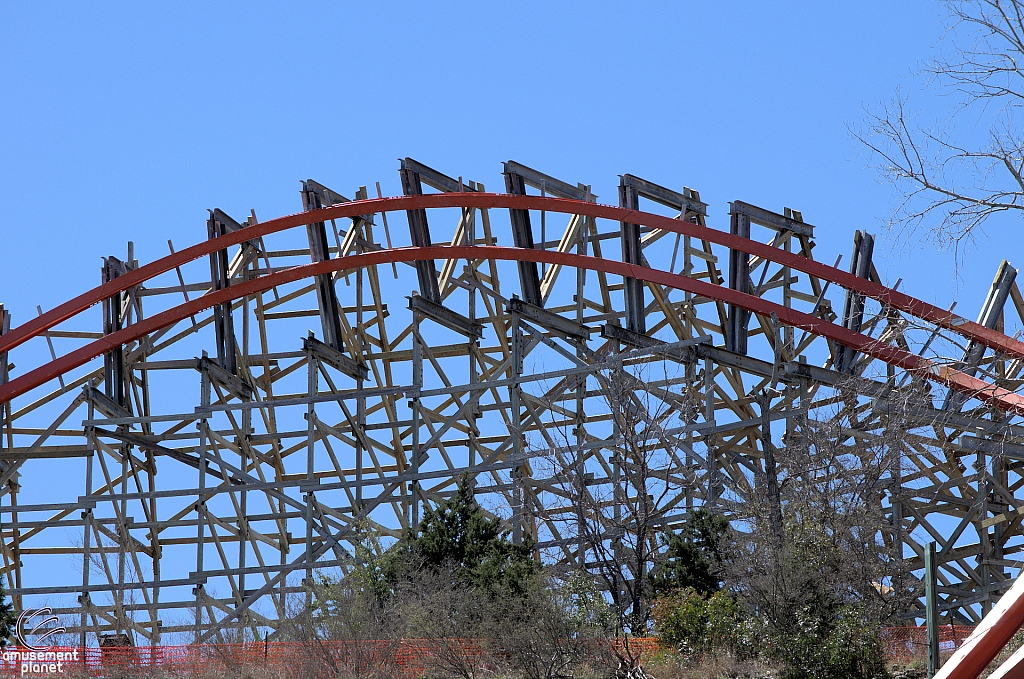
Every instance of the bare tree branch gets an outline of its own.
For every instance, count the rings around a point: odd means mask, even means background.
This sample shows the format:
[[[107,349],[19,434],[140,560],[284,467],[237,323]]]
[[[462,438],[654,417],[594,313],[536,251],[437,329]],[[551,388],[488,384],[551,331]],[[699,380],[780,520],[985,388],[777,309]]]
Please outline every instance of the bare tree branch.
[[[888,226],[904,238],[921,235],[943,248],[952,248],[958,253],[975,238],[989,218],[1000,213],[1020,214],[1024,207],[1024,136],[1016,130],[1014,114],[1024,103],[1024,0],[973,0],[947,3],[950,24],[938,57],[931,60],[923,72],[934,83],[960,97],[947,120],[933,122],[930,126],[918,122],[908,109],[908,100],[899,90],[890,102],[869,113],[863,127],[851,128],[851,134],[871,152],[880,175],[896,187],[899,198]],[[975,129],[985,130],[979,139]]]

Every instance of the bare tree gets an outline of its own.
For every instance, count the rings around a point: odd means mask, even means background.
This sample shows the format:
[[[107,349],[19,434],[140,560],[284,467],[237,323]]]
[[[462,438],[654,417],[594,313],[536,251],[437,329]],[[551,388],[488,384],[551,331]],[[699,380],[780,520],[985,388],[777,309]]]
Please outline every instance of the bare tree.
[[[690,424],[696,419],[698,404],[691,382],[673,373],[683,370],[667,359],[625,361],[613,359],[590,376],[600,388],[575,410],[586,413],[585,422],[564,423],[565,411],[554,407],[544,443],[550,449],[545,458],[550,474],[548,485],[567,510],[561,514],[563,538],[574,543],[579,570],[590,573],[610,596],[620,638],[615,646],[622,675],[641,676],[639,650],[630,643],[630,636],[644,636],[648,630],[653,592],[648,576],[662,549],[661,538],[669,521],[684,511],[685,488],[694,484],[692,464],[687,465]],[[564,400],[577,398],[561,384],[549,391],[545,401],[560,391]]]
[[[946,2],[950,22],[938,55],[928,63],[921,75],[957,98],[948,120],[919,123],[909,108],[909,100],[900,92],[878,111],[870,113],[865,128],[850,130],[872,153],[881,174],[895,185],[901,198],[890,219],[890,226],[907,237],[920,230],[941,246],[957,249],[976,235],[989,218],[1000,213],[1020,214],[1024,207],[1024,136],[1016,128],[1015,114],[1024,102],[1024,0],[974,0]]]
[[[385,573],[386,563],[379,533],[361,523],[355,529],[360,538],[355,543],[351,560],[335,575],[321,572],[314,583],[309,584],[310,601],[294,601],[296,609],[278,633],[282,637],[302,642],[307,651],[305,656],[308,672],[325,671],[343,677],[390,677],[397,672],[397,653],[401,644],[401,617]]]
[[[739,534],[742,548],[731,563],[728,583],[771,628],[782,633],[793,633],[811,617],[817,623],[831,624],[836,616],[855,607],[865,619],[879,623],[890,621],[916,597],[905,581],[910,579],[908,566],[901,557],[902,544],[893,525],[887,498],[893,498],[899,476],[892,473],[900,463],[899,441],[903,428],[895,416],[882,429],[866,430],[849,413],[857,410],[848,402],[830,417],[797,417],[782,446],[776,446],[769,440],[762,443],[779,467],[775,484],[763,482],[744,506],[749,531]]]
[[[453,564],[434,569],[421,569],[407,573],[397,586],[396,603],[400,611],[401,629],[407,637],[424,641],[427,666],[431,676],[473,679],[493,674],[499,662],[496,645],[490,631],[506,611],[487,593],[461,581],[457,574],[457,565]]]
[[[524,597],[508,598],[503,602],[504,614],[495,618],[496,623],[488,636],[496,640],[500,648],[500,653],[511,674],[526,679],[568,679],[585,676],[608,676],[615,668],[616,660],[607,643],[611,619],[610,610],[591,580],[577,572],[563,579],[549,578],[537,582]]]

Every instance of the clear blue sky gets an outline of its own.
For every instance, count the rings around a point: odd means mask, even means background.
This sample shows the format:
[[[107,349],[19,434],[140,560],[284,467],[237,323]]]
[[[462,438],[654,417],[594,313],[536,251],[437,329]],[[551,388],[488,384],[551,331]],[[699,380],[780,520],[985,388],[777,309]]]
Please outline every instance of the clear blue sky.
[[[897,85],[914,93],[910,74],[937,43],[943,29],[939,4],[926,0],[897,2],[511,3],[140,3],[1,3],[0,8],[0,299],[13,311],[15,324],[99,282],[100,256],[123,253],[130,238],[142,262],[165,255],[168,237],[179,247],[204,239],[206,208],[218,206],[242,216],[252,207],[264,219],[299,210],[298,181],[311,176],[349,195],[357,185],[381,181],[386,194],[399,193],[396,157],[411,156],[444,171],[501,188],[500,160],[515,159],[566,180],[590,183],[601,198],[612,202],[618,173],[630,172],[670,186],[691,185],[711,204],[710,225],[727,229],[727,200],[740,199],[777,210],[791,205],[819,228],[819,260],[847,254],[855,227],[877,232],[892,203],[893,189],[880,183],[846,126],[864,119],[862,109],[890,97]],[[907,291],[945,306],[957,294],[962,312],[973,317],[1005,248],[997,241],[986,241],[967,258],[969,275],[957,292],[948,255],[936,256],[926,249],[900,254],[882,246],[880,269],[890,283],[902,275]],[[920,106],[946,106],[933,98]]]

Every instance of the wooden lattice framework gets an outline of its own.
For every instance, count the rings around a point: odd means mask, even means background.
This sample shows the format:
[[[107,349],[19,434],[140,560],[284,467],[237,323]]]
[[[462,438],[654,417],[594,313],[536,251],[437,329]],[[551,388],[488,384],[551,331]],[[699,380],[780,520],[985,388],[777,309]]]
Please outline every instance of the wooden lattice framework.
[[[919,569],[925,540],[938,540],[943,607],[969,622],[988,609],[1018,568],[1024,505],[1018,498],[1024,454],[1023,401],[1014,392],[1022,382],[1024,345],[1011,336],[1024,311],[1013,268],[1001,266],[976,324],[883,286],[872,264],[873,238],[858,231],[849,270],[814,262],[814,227],[788,207],[782,214],[734,200],[727,230],[710,228],[708,207],[692,189],[676,191],[627,174],[621,177],[617,208],[599,204],[588,185],[566,183],[511,161],[504,165],[505,195],[405,159],[400,170],[403,197],[369,199],[365,186],[351,200],[312,180],[302,183],[302,213],[264,223],[211,211],[206,242],[141,267],[132,254],[104,259],[101,287],[15,328],[0,306],[0,573],[18,608],[49,603],[73,633],[132,633],[139,643],[157,643],[178,632],[209,641],[230,628],[275,628],[314,570],[345,566],[364,528],[393,536],[418,522],[423,505],[444,497],[467,472],[483,505],[505,518],[517,539],[530,533],[547,560],[587,565],[591,557],[572,531],[573,508],[539,464],[561,448],[583,451],[581,493],[629,493],[621,440],[607,405],[608,376],[634,368],[635,388],[676,418],[685,443],[659,470],[672,489],[658,508],[658,521],[672,527],[698,504],[736,515],[765,474],[765,445],[784,446],[794,417],[837,422],[848,445],[881,440],[899,410],[899,463],[890,471],[890,491],[877,498],[892,524],[883,538],[901,545],[910,567]]]

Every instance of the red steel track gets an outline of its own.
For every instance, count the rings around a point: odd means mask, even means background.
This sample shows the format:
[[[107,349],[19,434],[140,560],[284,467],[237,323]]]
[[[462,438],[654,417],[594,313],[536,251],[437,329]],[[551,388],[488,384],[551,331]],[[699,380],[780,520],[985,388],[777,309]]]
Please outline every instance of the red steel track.
[[[431,246],[374,251],[291,268],[212,292],[143,320],[75,350],[0,386],[0,403],[7,402],[115,348],[219,304],[315,275],[391,263],[438,259],[487,259],[535,262],[590,269],[651,282],[715,299],[761,315],[775,314],[781,322],[843,344],[879,360],[919,374],[1002,409],[1024,415],[1024,397],[806,313],[718,285],[680,275],[600,258],[550,251],[491,246]],[[111,296],[217,250],[294,227],[322,221],[390,211],[445,208],[500,208],[537,210],[594,217],[643,225],[689,236],[751,254],[823,279],[959,334],[1012,358],[1024,358],[1024,343],[905,294],[841,270],[762,243],[676,219],[628,209],[567,199],[499,194],[445,193],[357,201],[274,219],[193,246],[153,262],[99,286],[0,336],[0,353],[6,352]]]

